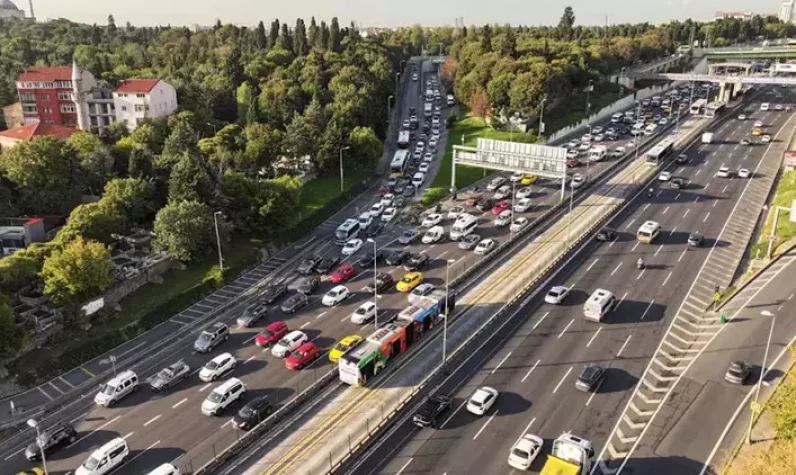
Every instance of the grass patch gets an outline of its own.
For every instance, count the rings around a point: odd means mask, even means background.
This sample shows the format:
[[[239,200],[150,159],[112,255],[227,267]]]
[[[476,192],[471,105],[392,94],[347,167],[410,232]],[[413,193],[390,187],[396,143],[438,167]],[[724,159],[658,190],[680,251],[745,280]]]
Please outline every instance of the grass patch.
[[[792,171],[783,173],[778,183],[776,193],[772,201],[772,206],[781,206],[789,209],[793,199],[796,199],[796,171]],[[774,233],[777,237],[774,248],[792,238],[796,237],[796,224],[790,221],[790,211],[780,211],[776,229]],[[768,246],[768,236],[772,234],[773,221],[775,212],[770,212],[764,225],[760,241],[752,247],[752,257],[765,256]]]
[[[321,209],[333,199],[341,194],[339,174],[332,174],[328,173],[320,175],[306,183],[302,188],[298,217],[299,216],[305,217]],[[358,183],[368,179],[373,172],[369,170],[356,170],[344,172],[344,186],[346,190],[349,190]]]
[[[566,105],[563,105],[548,113],[545,118],[546,130],[546,135],[550,135],[559,130],[579,122],[588,117],[585,111],[586,103],[586,93],[581,91],[570,99]],[[628,91],[618,85],[610,83],[602,84],[595,85],[595,90],[589,94],[589,101],[591,104],[590,111],[594,113],[628,95]]]

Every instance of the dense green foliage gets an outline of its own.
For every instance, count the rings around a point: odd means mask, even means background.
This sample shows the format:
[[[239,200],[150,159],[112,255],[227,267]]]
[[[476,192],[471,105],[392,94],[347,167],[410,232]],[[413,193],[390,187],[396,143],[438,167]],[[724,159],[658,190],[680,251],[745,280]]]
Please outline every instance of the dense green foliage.
[[[113,273],[113,265],[110,260],[110,251],[104,244],[94,241],[86,241],[81,238],[77,238],[67,244],[61,249],[54,250],[45,261],[41,273],[44,284],[44,291],[56,305],[76,304],[111,287],[114,282]]]

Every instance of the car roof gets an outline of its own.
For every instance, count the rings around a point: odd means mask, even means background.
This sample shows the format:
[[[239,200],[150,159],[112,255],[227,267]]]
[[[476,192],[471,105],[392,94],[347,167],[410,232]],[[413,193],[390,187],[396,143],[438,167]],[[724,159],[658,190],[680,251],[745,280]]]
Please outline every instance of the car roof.
[[[280,328],[286,326],[285,322],[281,321],[275,321],[266,326],[266,329],[272,331]]]
[[[304,334],[303,332],[299,330],[294,330],[289,332],[286,336],[286,337],[290,339],[295,339],[305,335]]]
[[[228,359],[233,357],[230,352],[226,352],[218,355],[214,357],[211,361],[217,362]]]
[[[583,368],[581,373],[580,378],[589,379],[593,378],[595,376],[600,372],[602,368],[596,365],[588,365]]]
[[[484,402],[488,397],[492,397],[493,393],[489,390],[495,391],[491,389],[493,388],[482,387],[475,392],[471,398],[471,400],[479,402]]]

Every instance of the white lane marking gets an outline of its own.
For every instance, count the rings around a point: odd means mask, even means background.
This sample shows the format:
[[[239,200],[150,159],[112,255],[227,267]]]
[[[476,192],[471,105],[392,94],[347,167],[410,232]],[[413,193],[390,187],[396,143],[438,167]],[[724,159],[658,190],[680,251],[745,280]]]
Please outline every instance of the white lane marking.
[[[311,322],[307,321],[309,322],[306,322],[300,326],[300,329],[303,329],[307,327]]]
[[[185,398],[183,399],[172,406],[172,409],[175,409],[184,403],[187,402],[188,398]]]
[[[327,311],[325,311],[316,316],[316,319],[320,319],[322,317],[329,312]]]
[[[445,425],[466,405],[467,401],[463,401],[451,414],[440,426],[440,430],[444,429]]]
[[[793,298],[794,294],[793,293],[791,294],[787,297],[787,301],[789,301]]]
[[[617,353],[617,355],[615,356],[619,357],[631,338],[632,334],[630,334],[625,341]]]
[[[599,389],[604,382],[605,380],[604,378],[599,384],[591,393],[591,394],[586,403],[585,406],[589,406],[592,400],[599,390]]]
[[[97,432],[103,429],[119,419],[120,417],[121,416],[116,416],[116,417],[98,427],[98,428],[90,432],[84,436],[78,439],[74,442],[70,444],[67,448],[71,447],[88,437]]]
[[[678,200],[681,194],[682,193],[678,193],[675,197],[674,200]]]
[[[726,191],[728,187],[728,185],[725,185],[725,186],[722,191],[722,193],[726,192]]]
[[[126,440],[130,437],[136,432],[134,431],[132,431],[123,436],[122,438]]]
[[[690,211],[690,209],[687,209],[684,214],[683,217],[684,219],[687,216]]]
[[[706,216],[704,217],[703,222],[703,223],[706,222],[709,217],[711,213],[712,212],[708,212]]]
[[[610,276],[613,276],[620,267],[621,267],[622,263],[621,260],[618,265],[616,267],[611,273]]]
[[[668,211],[670,207],[671,206],[667,206],[663,211],[662,214],[666,214]]]
[[[146,427],[152,423],[158,420],[161,416],[160,414],[145,422],[142,427]]]
[[[246,360],[245,360],[243,364],[245,364],[255,359],[257,357],[253,356],[251,357]]]
[[[436,259],[440,259],[450,251],[447,250],[443,252],[436,257]]]
[[[632,247],[631,252],[634,252],[636,248],[637,248],[640,243],[641,242],[637,241],[633,248]]]
[[[402,472],[406,469],[408,465],[412,462],[413,458],[410,458],[401,468],[396,474],[397,475],[401,475]]]
[[[659,197],[662,193],[663,190],[661,188],[656,195],[656,197]]]
[[[526,374],[522,379],[521,382],[523,382],[528,378],[530,374],[534,371],[541,361],[542,360],[538,359]]]
[[[245,346],[256,338],[256,335],[253,336],[245,341],[241,344],[242,347]]]
[[[228,421],[221,426],[221,428],[223,428],[232,423],[233,419],[229,419]]]
[[[654,256],[657,256],[660,251],[663,247],[663,245],[660,245],[654,254]]]
[[[511,352],[509,352],[492,371],[491,374],[495,374],[495,373],[506,360],[511,356]]]
[[[666,277],[662,284],[662,287],[665,286],[671,276],[673,271],[670,271],[668,275]]]
[[[677,228],[678,227],[674,227],[670,233],[669,235],[671,236],[676,232]]]
[[[536,419],[536,417],[534,417],[529,423],[515,442],[515,444],[521,440],[523,436],[527,433],[530,428],[534,423]]]
[[[473,440],[476,440],[478,437],[482,432],[488,425],[499,412],[499,410],[495,410],[495,411],[484,424],[478,432],[474,435]]]
[[[640,280],[645,272],[646,270],[647,269],[643,269],[638,275],[636,279],[636,280]]]
[[[683,258],[686,253],[688,249],[686,248],[685,248],[679,257],[677,262],[680,262],[682,258]]]
[[[700,169],[699,171],[698,169],[694,176],[698,176],[702,170]],[[705,165],[707,164],[706,162]]]
[[[589,341],[586,346],[588,348],[596,338],[600,332],[602,328],[603,327],[599,327],[598,329]]]
[[[654,303],[654,300],[650,301],[650,302],[641,316],[640,319],[643,320],[650,309]]]
[[[570,322],[561,332],[558,336],[558,339],[560,339],[563,335],[569,328],[574,322],[574,317]]]
[[[533,327],[533,330],[535,330],[549,314],[550,312],[548,311],[539,319]]]
[[[626,292],[622,297],[618,303],[617,304],[614,310],[616,310],[624,301],[628,294],[628,292]]]
[[[651,203],[647,203],[643,208],[643,211],[645,211],[649,208],[650,204]]]
[[[555,394],[563,383],[564,381],[570,373],[572,371],[573,367],[570,367],[562,378],[556,386],[552,392],[552,394]]]
[[[4,461],[7,461],[17,455],[25,451],[26,448],[24,447],[17,451],[12,453],[8,456],[4,458]]]
[[[634,218],[629,222],[628,223],[626,229],[629,229],[632,225],[635,222],[636,218]]]
[[[589,272],[593,267],[599,260],[599,257],[592,262],[586,270],[586,272]]]
[[[136,459],[142,455],[147,451],[148,451],[158,445],[161,441],[162,440],[158,440],[152,444],[145,449],[139,452],[133,457],[131,458],[125,463],[121,466],[125,466],[130,464]]]
[[[199,389],[199,392],[203,392],[210,387],[212,383],[207,383],[206,385]]]
[[[84,417],[88,415],[88,412],[82,414],[81,415],[74,418],[70,421],[70,422],[74,424],[77,421],[84,418]]]

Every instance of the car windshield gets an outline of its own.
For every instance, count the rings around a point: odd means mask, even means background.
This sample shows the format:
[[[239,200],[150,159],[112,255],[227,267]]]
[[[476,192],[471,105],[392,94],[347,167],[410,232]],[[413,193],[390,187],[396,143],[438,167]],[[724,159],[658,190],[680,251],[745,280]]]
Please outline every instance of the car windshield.
[[[741,376],[744,372],[742,367],[738,365],[732,365],[729,370],[730,373],[735,376]]]
[[[92,471],[98,468],[100,461],[96,458],[92,456],[91,456],[84,462],[83,466],[87,469]]]
[[[212,335],[209,333],[204,332],[198,337],[198,341],[201,342],[207,342],[211,340],[212,339]]]
[[[244,406],[239,412],[239,416],[242,418],[246,419],[251,418],[254,414],[254,413],[253,409],[248,406]]]
[[[115,392],[115,387],[108,384],[106,384],[103,388],[102,390],[102,394],[109,395],[113,395]]]
[[[472,405],[480,407],[481,405],[482,407],[482,402],[478,400],[472,399],[470,402]]]
[[[216,403],[220,402],[222,398],[222,394],[218,392],[213,392],[208,396],[207,401],[208,401],[212,403]]]
[[[514,448],[512,451],[512,455],[525,459],[529,458],[530,457],[530,453],[526,451],[519,448]]]
[[[166,368],[164,368],[158,373],[157,378],[162,379],[167,379],[171,378],[173,373],[170,369]]]
[[[549,295],[554,296],[559,296],[562,292],[562,290],[560,289],[551,289],[549,293]]]
[[[278,345],[281,346],[287,347],[291,345],[291,341],[288,339],[284,338],[280,340],[279,339]]]
[[[273,332],[267,329],[266,329],[261,332],[261,334],[262,336],[267,337],[271,337],[275,334]]]
[[[299,351],[293,351],[290,355],[294,358],[303,358],[304,354],[303,352]]]
[[[218,365],[214,360],[210,360],[204,367],[210,370],[215,370],[218,366]]]
[[[45,447],[48,445],[51,438],[50,434],[45,432],[41,434],[37,437],[36,442],[39,447]]]
[[[402,280],[402,282],[407,283],[409,283],[413,281],[414,280],[414,276],[405,276]]]

